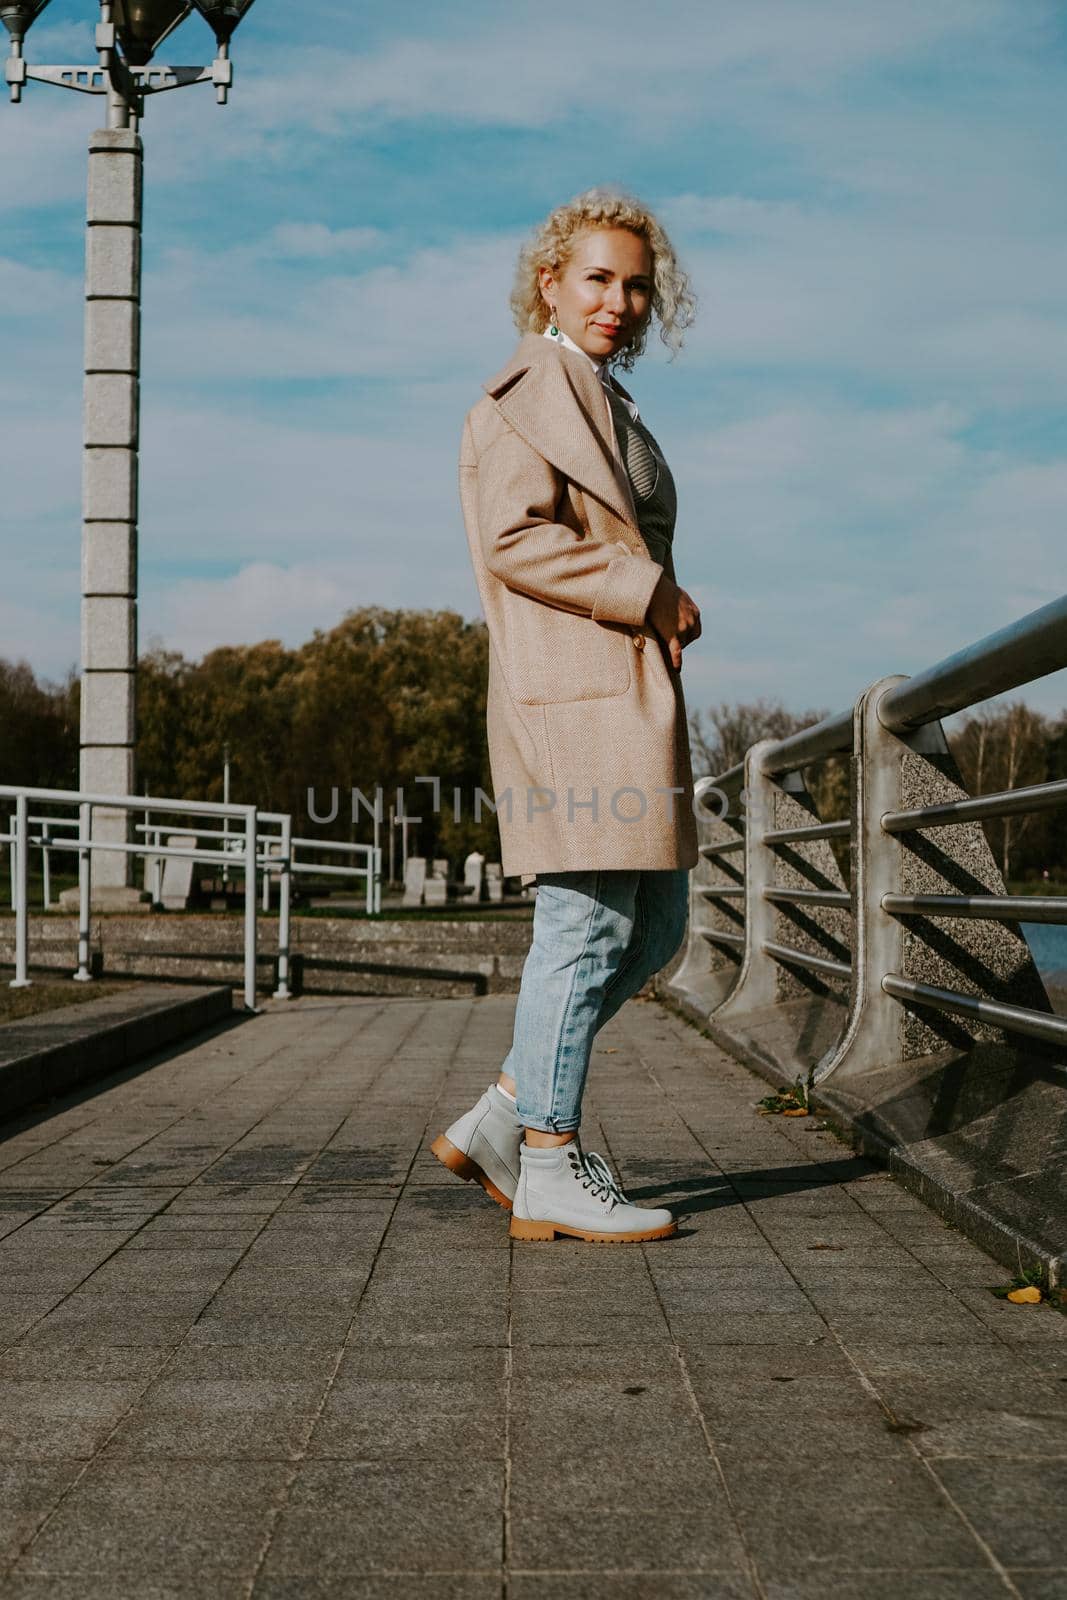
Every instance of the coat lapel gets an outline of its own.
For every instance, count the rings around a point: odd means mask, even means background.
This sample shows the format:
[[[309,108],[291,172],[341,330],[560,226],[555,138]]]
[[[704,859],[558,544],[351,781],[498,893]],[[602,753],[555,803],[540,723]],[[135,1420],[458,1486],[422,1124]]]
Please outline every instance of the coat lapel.
[[[531,331],[522,337],[513,357],[497,375],[483,385],[506,421],[544,458],[612,512],[628,529],[634,549],[647,553],[639,531],[628,480],[621,462],[614,454],[607,398],[591,365],[580,356]]]

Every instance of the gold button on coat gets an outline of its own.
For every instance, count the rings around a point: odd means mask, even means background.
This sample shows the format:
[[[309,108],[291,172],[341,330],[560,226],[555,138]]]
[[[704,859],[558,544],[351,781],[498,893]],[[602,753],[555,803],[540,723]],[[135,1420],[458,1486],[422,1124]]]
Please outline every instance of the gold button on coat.
[[[633,642],[636,649],[642,652],[645,647],[645,635],[641,633],[637,633],[633,635]]]

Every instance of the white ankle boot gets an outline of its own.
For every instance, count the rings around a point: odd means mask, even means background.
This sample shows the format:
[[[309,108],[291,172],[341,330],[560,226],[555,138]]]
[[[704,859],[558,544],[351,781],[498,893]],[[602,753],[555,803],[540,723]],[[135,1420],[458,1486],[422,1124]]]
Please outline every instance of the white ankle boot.
[[[592,1242],[635,1242],[665,1238],[675,1232],[677,1224],[670,1210],[643,1208],[629,1202],[602,1158],[594,1152],[584,1153],[577,1139],[564,1145],[548,1148],[533,1148],[522,1142],[520,1172],[509,1231],[512,1237],[527,1240],[551,1240],[560,1234]]]
[[[477,1181],[496,1202],[507,1210],[511,1209],[519,1175],[519,1149],[523,1135],[514,1100],[503,1094],[497,1085],[492,1084],[474,1106],[432,1142],[431,1151],[440,1162],[464,1180]]]

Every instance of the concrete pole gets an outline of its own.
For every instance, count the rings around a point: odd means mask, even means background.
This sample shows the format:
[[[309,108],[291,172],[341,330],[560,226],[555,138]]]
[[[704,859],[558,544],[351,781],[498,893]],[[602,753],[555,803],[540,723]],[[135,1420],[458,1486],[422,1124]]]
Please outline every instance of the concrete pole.
[[[108,127],[90,136],[87,221],[82,572],[82,652],[80,784],[82,790],[118,794],[134,793],[137,638],[137,530],[142,170],[143,146],[128,109],[112,90],[108,108]],[[131,856],[96,850],[92,864],[93,908],[124,909],[150,905],[150,898],[131,886]],[[129,815],[116,809],[93,807],[93,838],[128,841]]]

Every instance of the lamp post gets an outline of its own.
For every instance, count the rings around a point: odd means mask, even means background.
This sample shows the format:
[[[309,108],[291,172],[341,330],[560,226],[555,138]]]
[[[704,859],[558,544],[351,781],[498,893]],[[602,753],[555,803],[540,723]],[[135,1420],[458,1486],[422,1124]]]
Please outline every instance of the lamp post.
[[[218,104],[225,104],[232,81],[230,37],[254,0],[101,0],[95,42],[100,62],[92,66],[29,66],[23,55],[25,35],[50,0],[0,0],[0,16],[11,38],[4,74],[15,104],[29,79],[106,98],[106,126],[90,134],[89,146],[85,312],[84,446],[82,491],[81,712],[79,787],[85,791],[126,796],[136,792],[137,542],[142,186],[143,145],[138,129],[148,96],[199,83],[214,83]],[[128,853],[93,851],[93,909],[147,908],[151,898],[133,888]],[[216,34],[216,56],[210,67],[153,65],[155,51],[196,9]],[[93,840],[123,844],[128,840],[128,813],[93,807]],[[78,890],[67,890],[59,899],[69,907],[77,905]]]

